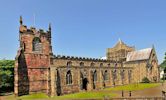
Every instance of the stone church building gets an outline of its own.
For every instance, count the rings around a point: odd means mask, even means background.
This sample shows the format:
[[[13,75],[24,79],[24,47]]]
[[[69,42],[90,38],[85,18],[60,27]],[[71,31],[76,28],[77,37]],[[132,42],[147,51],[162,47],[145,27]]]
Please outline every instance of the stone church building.
[[[15,73],[14,92],[17,96],[23,95],[35,92],[44,92],[50,96],[61,95],[83,91],[89,91],[101,89],[118,85],[122,85],[141,82],[144,77],[147,77],[150,81],[155,82],[159,81],[159,70],[157,56],[154,47],[140,50],[136,51],[134,47],[130,47],[128,46],[120,40],[118,42],[113,48],[108,48],[106,54],[107,59],[92,58],[69,56],[65,56],[61,55],[53,54],[52,50],[51,37],[51,25],[49,24],[48,32],[41,29],[38,30],[33,27],[29,28],[23,24],[22,17],[20,17],[19,38],[20,43],[17,54],[15,60],[15,70],[14,68]]]

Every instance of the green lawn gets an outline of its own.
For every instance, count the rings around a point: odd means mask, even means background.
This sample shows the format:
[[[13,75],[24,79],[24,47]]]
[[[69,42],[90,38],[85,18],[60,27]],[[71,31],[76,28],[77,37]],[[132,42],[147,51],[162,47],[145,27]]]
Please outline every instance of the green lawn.
[[[104,96],[115,97],[118,95],[113,92],[114,91],[122,91],[120,90],[128,91],[143,90],[143,89],[155,87],[160,85],[160,83],[148,83],[150,84],[145,83],[141,83],[139,84],[132,84],[123,86],[119,86],[108,88],[101,90],[97,91],[83,92],[76,93],[72,94],[69,94],[61,96],[57,96],[49,98],[48,96],[43,93],[32,94],[30,95],[23,96],[16,98],[12,95],[5,97],[5,100],[37,100],[35,99],[42,100],[52,100],[67,99],[76,99],[91,98],[103,98]]]
[[[83,99],[90,98],[88,99],[93,98],[103,98],[105,96],[114,97],[117,95],[115,94],[110,92],[98,91],[95,91],[91,92],[83,92],[72,94],[65,95],[63,96],[58,96],[60,97],[56,96],[52,98],[57,99],[67,99],[65,98],[72,99],[77,99],[75,98]]]
[[[148,88],[150,88],[155,87],[160,85],[160,83],[140,83],[138,84],[132,84],[121,86],[114,87],[110,88],[106,88],[105,90],[118,91],[124,90],[125,91],[129,91],[142,90]]]

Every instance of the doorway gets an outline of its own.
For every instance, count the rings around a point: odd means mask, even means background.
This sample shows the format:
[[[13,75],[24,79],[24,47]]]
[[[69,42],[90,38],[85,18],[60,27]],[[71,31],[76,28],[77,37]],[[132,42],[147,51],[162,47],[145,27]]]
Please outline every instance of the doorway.
[[[87,90],[87,84],[88,82],[87,78],[84,78],[83,81],[83,89],[86,90]]]
[[[57,69],[57,76],[56,83],[57,91],[56,89],[57,95],[58,96],[62,95],[61,94],[61,80],[59,71]]]

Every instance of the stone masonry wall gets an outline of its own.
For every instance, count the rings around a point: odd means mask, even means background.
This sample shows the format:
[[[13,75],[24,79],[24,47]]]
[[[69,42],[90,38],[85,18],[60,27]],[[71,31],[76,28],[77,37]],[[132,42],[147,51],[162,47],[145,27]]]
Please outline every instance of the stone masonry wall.
[[[56,93],[60,91],[60,95],[72,93],[83,91],[81,87],[82,87],[81,73],[83,73],[84,77],[88,79],[87,87],[87,91],[90,91],[96,89],[101,89],[106,87],[110,87],[115,85],[119,85],[128,84],[128,79],[127,81],[128,75],[127,71],[133,69],[129,67],[128,68],[126,67],[124,68],[120,66],[122,65],[121,63],[117,63],[117,68],[113,67],[115,63],[116,62],[106,61],[87,60],[74,59],[56,58],[54,58],[53,63],[51,66],[51,95],[53,96],[58,94]],[[73,82],[72,84],[66,84],[66,74],[69,70],[71,71]],[[115,84],[113,84],[112,77],[112,71],[116,69],[117,71],[117,77],[115,81]],[[107,70],[108,71],[108,75],[109,79],[104,81],[103,76],[103,72]],[[92,72],[96,71],[97,73],[97,81],[93,81],[93,80]],[[119,71],[124,70],[124,78],[122,83],[122,78]],[[58,78],[56,77],[60,77],[60,85],[61,86],[57,85]],[[68,61],[72,63],[71,66],[67,66]],[[84,66],[80,66],[80,63],[84,63]],[[91,66],[91,63],[94,63],[94,66]],[[58,72],[59,75],[57,75],[57,70]],[[102,67],[101,65],[102,62]],[[107,66],[110,65],[112,66]]]
[[[20,48],[18,52],[16,57],[15,68],[15,94],[18,95],[28,94],[32,92],[42,92],[49,93],[49,76],[50,54],[51,44],[49,40],[50,36],[50,31],[46,32],[45,32],[41,30],[36,30],[35,28],[31,28],[29,29],[25,26],[24,25],[20,25],[20,30],[19,36],[20,44]],[[36,45],[33,44],[33,42],[35,38],[41,39],[40,40],[40,46]],[[33,50],[34,46],[37,46],[34,48],[36,48],[41,51],[37,51]]]

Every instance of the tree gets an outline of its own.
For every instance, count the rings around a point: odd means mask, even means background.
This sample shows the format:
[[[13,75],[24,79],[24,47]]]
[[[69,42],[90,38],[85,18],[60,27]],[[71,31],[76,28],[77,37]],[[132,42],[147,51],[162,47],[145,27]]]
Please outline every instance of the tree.
[[[164,69],[166,68],[166,52],[165,54],[164,60],[160,65],[160,66],[163,70]]]
[[[14,60],[0,60],[0,89],[1,91],[0,92],[4,92],[13,91],[14,85]]]

